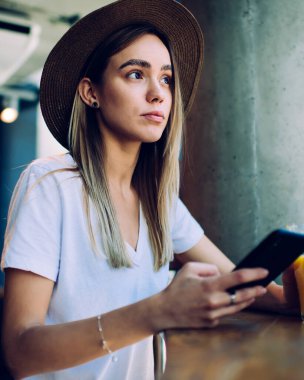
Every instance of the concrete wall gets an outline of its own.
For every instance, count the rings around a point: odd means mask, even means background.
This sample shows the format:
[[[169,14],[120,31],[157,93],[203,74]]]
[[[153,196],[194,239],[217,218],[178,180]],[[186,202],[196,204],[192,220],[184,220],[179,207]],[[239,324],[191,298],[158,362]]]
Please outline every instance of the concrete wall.
[[[182,196],[192,213],[204,227],[208,236],[234,261],[243,256],[270,230],[291,223],[304,223],[304,0],[266,0],[187,0],[183,2],[199,20],[205,34],[205,63],[202,81],[195,104],[187,123],[188,139],[188,164],[183,176]]]

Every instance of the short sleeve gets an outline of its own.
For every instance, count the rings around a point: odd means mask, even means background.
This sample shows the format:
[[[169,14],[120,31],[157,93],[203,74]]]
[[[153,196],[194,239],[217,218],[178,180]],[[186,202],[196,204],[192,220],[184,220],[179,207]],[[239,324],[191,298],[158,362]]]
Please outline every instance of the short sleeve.
[[[172,215],[171,229],[174,253],[181,253],[185,252],[197,244],[202,237],[204,233],[202,228],[192,216],[182,201],[178,198],[175,204]]]
[[[9,268],[19,269],[32,272],[48,278],[55,282],[58,274],[60,257],[61,215],[61,208],[59,188],[54,174],[50,173],[44,168],[31,163],[21,175],[15,189],[11,200],[1,262],[2,269]]]

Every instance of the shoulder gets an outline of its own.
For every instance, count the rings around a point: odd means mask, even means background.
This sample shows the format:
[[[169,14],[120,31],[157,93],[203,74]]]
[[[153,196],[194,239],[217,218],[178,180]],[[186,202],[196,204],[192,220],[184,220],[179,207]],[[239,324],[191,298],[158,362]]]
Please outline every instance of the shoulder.
[[[170,211],[170,216],[171,220],[181,217],[186,213],[188,212],[188,211],[185,205],[182,201],[177,195],[173,200]]]
[[[73,159],[70,154],[61,154],[37,159],[31,162],[26,168],[21,175],[20,181],[31,182],[40,179],[46,179],[49,181],[54,181],[58,183],[64,180],[72,178],[78,177],[78,169],[77,165]]]
[[[35,172],[44,174],[52,172],[67,170],[67,171],[72,170],[77,170],[77,166],[70,154],[66,153],[66,154],[55,155],[37,159],[33,161],[28,165],[27,170],[31,172]]]
[[[44,158],[40,158],[33,161],[29,164],[21,174],[15,188],[14,195],[18,195],[21,197],[27,193],[34,194],[42,189],[46,192],[54,190],[59,191],[64,183],[71,182],[66,180],[75,178],[79,179],[79,176],[76,163],[69,154],[64,154],[62,155],[51,156]]]

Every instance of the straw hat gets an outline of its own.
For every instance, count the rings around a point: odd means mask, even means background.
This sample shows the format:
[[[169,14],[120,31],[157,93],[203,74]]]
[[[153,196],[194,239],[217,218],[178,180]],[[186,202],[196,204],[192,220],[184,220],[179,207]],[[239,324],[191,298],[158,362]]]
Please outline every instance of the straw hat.
[[[144,22],[151,24],[167,36],[175,55],[180,75],[182,96],[186,113],[188,112],[192,104],[199,80],[201,72],[203,57],[203,38],[201,30],[195,18],[184,6],[173,0],[121,0],[96,10],[82,18],[67,31],[51,51],[44,66],[40,87],[40,101],[42,113],[49,129],[53,135],[64,147],[68,148],[67,137],[74,96],[80,79],[80,75],[88,58],[97,46],[113,32],[127,25]]]

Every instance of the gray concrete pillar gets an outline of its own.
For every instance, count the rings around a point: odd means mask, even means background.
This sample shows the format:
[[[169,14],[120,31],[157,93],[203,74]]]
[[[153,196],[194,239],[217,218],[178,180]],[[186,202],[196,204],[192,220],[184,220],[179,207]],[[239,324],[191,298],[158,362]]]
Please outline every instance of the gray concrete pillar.
[[[188,143],[188,162],[182,178],[182,197],[193,214],[206,230],[206,234],[229,256],[235,261],[242,257],[266,234],[275,228],[292,223],[304,223],[304,25],[304,0],[267,0],[187,0],[183,2],[200,21],[205,37],[205,62],[202,81],[196,101],[187,123]]]

